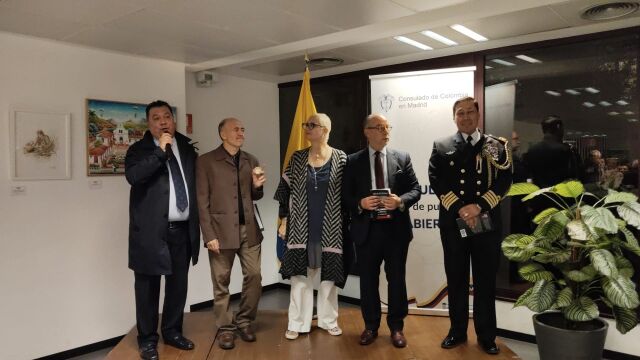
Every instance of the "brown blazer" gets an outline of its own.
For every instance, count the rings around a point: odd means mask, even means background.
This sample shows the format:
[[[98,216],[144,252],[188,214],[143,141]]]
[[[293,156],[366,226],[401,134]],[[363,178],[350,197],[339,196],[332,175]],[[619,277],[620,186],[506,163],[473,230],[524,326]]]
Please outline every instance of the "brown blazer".
[[[211,240],[218,239],[221,249],[238,249],[240,245],[240,240],[238,206],[236,181],[237,182],[236,168],[231,157],[221,145],[217,148],[199,157],[196,164],[196,185],[200,224],[205,244]],[[258,161],[253,155],[240,150],[240,186],[248,240],[250,246],[259,244],[262,240],[263,236],[257,225],[254,214],[253,201],[263,197],[263,188],[255,189],[252,184],[252,169],[259,165]]]

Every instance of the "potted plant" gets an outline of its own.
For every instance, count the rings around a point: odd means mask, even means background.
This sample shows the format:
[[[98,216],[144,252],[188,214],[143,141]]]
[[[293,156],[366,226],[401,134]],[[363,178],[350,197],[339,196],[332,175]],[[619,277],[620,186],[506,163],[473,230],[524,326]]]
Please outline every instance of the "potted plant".
[[[502,251],[508,259],[520,263],[519,272],[520,276],[534,285],[518,298],[514,306],[525,306],[534,312],[534,326],[541,359],[601,359],[608,323],[599,318],[599,304],[611,309],[614,316],[617,330],[624,334],[639,324],[635,309],[640,305],[638,293],[632,279],[634,268],[627,256],[640,256],[640,247],[638,241],[629,227],[640,229],[640,206],[634,194],[610,190],[602,198],[586,191],[580,181],[567,181],[548,188],[540,188],[530,183],[514,183],[506,196],[524,195],[522,201],[536,200],[550,206],[537,214],[532,221],[537,225],[532,234],[510,234],[502,243]]]

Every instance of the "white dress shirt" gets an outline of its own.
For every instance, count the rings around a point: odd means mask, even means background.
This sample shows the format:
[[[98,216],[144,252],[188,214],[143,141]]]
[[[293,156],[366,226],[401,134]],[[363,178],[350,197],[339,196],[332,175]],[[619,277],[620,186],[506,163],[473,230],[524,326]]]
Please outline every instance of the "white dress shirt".
[[[177,208],[176,201],[175,189],[171,172],[171,169],[167,160],[166,165],[169,172],[169,181],[170,189],[169,204],[168,221],[185,221],[189,219],[189,207],[188,205],[184,212],[182,212]],[[172,141],[171,148],[173,154],[180,168],[188,201],[190,204],[191,199],[189,199],[189,193],[181,161],[178,145],[175,136]],[[155,144],[159,146],[159,141],[154,138]]]

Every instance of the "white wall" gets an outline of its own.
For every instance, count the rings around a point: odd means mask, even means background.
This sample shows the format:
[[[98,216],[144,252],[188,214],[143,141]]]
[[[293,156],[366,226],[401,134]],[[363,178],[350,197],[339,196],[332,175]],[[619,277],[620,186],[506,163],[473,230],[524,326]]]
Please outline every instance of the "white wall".
[[[186,72],[187,112],[193,115],[193,134],[188,136],[198,142],[199,154],[205,154],[221,144],[217,129],[218,123],[225,117],[235,117],[241,120],[246,128],[244,150],[256,156],[265,169],[267,178],[263,199],[257,201],[265,228],[262,246],[262,264],[263,286],[275,283],[279,280],[277,260],[275,252],[276,221],[278,210],[277,203],[273,198],[279,177],[279,126],[278,91],[277,84],[246,79],[232,76],[220,75],[219,81],[209,88],[196,87],[195,74]],[[188,303],[196,303],[213,299],[207,253],[204,248],[200,254],[204,266],[199,266],[191,272],[191,282]],[[236,261],[232,274],[230,293],[237,293],[241,291],[242,277],[239,261]]]
[[[127,267],[128,199],[129,186],[123,177],[87,177],[85,166],[85,98],[92,98],[145,103],[160,98],[178,107],[180,128],[184,128],[185,98],[184,64],[128,56],[27,37],[0,33],[0,200],[0,318],[4,324],[0,328],[0,359],[27,359],[51,354],[108,339],[128,332],[135,323],[135,310],[133,293],[133,274]],[[9,109],[11,105],[71,113],[72,178],[68,180],[42,181],[11,181],[9,167]],[[11,195],[10,186],[25,185],[26,194]],[[101,189],[89,189],[89,179],[102,180]]]

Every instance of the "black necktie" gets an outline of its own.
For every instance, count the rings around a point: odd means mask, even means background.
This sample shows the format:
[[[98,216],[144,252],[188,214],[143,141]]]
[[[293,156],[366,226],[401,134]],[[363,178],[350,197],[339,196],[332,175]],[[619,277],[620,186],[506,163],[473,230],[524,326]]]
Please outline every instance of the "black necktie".
[[[376,188],[381,189],[385,187],[384,184],[384,180],[383,167],[380,152],[376,150],[375,155],[374,167]]]
[[[176,200],[176,204],[178,208],[181,212],[184,212],[188,205],[188,201],[185,186],[180,167],[171,149],[167,149],[168,161],[171,172],[171,175],[174,186]]]
[[[472,141],[473,139],[471,135],[469,135],[466,140],[467,142],[467,144],[472,145]]]

